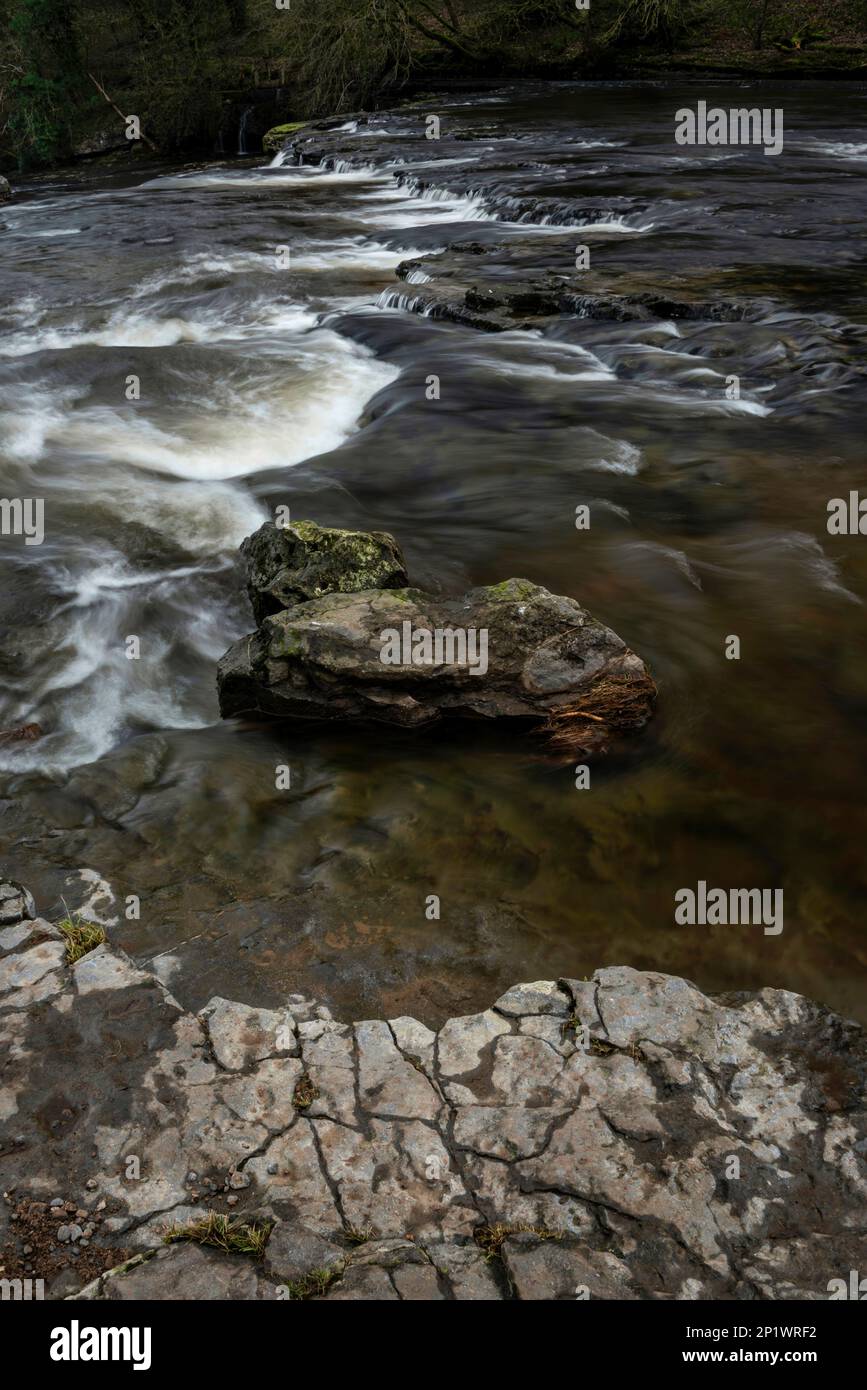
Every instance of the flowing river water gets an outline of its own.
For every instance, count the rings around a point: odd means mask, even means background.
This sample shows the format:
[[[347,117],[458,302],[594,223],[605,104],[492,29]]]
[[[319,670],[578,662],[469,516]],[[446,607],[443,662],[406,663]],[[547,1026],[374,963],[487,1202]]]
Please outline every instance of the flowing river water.
[[[1,729],[38,721],[42,739],[0,744],[0,831],[3,869],[32,886],[44,914],[84,904],[137,959],[151,961],[188,1006],[218,993],[261,1004],[312,992],[345,1017],[412,1013],[430,1023],[487,1005],[507,984],[625,964],[685,975],[706,989],[794,988],[864,1020],[864,899],[867,538],[827,533],[827,501],[864,486],[867,89],[838,83],[775,86],[559,85],[428,100],[345,127],[334,167],[292,160],[84,167],[27,183],[0,215],[0,496],[45,499],[44,543],[3,536]],[[213,674],[223,650],[252,625],[236,548],[279,504],[323,524],[392,530],[404,548],[414,583],[449,592],[518,575],[579,599],[645,658],[659,684],[658,716],[643,734],[592,769],[589,790],[532,744],[490,731],[428,734],[221,724]],[[465,242],[496,249],[500,277],[573,273],[576,244],[590,246],[592,274],[746,306],[734,317],[553,317],[540,329],[488,333],[426,314],[395,268]],[[718,105],[783,107],[785,151],[675,145],[674,111],[707,96]],[[697,885],[784,890],[784,927],[675,925],[674,893]],[[441,116],[442,139],[424,139],[428,113]],[[591,529],[575,530],[576,505],[591,506]],[[277,790],[274,769],[289,764],[292,788]],[[441,897],[440,920],[425,917],[428,894]],[[740,637],[741,660],[725,659],[730,635]],[[726,398],[728,376],[740,377],[741,399]]]

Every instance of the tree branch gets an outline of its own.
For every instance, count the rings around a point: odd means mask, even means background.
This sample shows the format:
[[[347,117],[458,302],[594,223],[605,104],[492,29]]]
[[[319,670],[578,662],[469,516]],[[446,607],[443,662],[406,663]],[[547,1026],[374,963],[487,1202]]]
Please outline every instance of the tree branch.
[[[429,38],[474,61],[480,61],[480,55],[472,51],[456,40],[451,39],[448,35],[436,32],[425,25],[411,12],[403,0],[396,0],[397,7],[411,26]]]
[[[122,120],[126,123],[127,117],[108,95],[106,91],[92,74],[87,74],[105,100]],[[148,146],[154,153],[158,153],[157,148],[149,138],[144,133],[140,128],[140,132],[141,137]]]

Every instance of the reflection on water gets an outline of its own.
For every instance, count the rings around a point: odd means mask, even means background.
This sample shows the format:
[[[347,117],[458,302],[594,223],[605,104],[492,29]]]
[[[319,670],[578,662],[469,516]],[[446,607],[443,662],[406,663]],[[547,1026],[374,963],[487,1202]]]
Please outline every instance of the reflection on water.
[[[865,753],[864,538],[827,535],[827,500],[864,488],[864,132],[846,125],[838,85],[755,89],[749,103],[786,106],[786,152],[773,162],[753,150],[686,150],[673,144],[673,111],[703,93],[653,86],[510,91],[484,110],[443,102],[445,140],[434,146],[416,112],[390,114],[345,133],[346,162],[333,169],[212,165],[46,181],[3,211],[0,494],[45,498],[46,540],[40,548],[3,538],[1,728],[36,721],[47,731],[40,743],[1,746],[4,867],[35,887],[44,911],[71,897],[82,866],[110,880],[118,899],[141,897],[141,920],[118,920],[114,938],[158,966],[186,1002],[219,993],[268,1001],[300,989],[328,999],[343,1015],[413,1012],[429,1021],[486,1004],[507,983],[624,963],[685,974],[707,989],[796,988],[865,1019],[861,770]],[[580,599],[647,660],[660,683],[659,717],[643,737],[592,769],[589,791],[534,746],[491,734],[405,735],[224,726],[217,722],[213,667],[224,648],[251,625],[235,549],[278,502],[323,523],[390,529],[402,540],[415,582],[449,590],[519,574]],[[467,240],[494,249],[501,278],[572,273],[579,233],[597,278],[656,284],[669,298],[723,294],[744,316],[627,322],[562,316],[542,331],[490,335],[411,312],[393,297],[395,266]],[[704,879],[710,886],[783,888],[786,928],[674,926],[674,892]],[[275,790],[275,767],[290,763],[292,790]],[[591,505],[591,530],[574,529],[577,504]],[[741,87],[715,95],[721,106],[747,101]],[[441,896],[441,920],[425,919],[428,894]],[[741,661],[724,659],[730,634],[741,637]],[[441,377],[441,400],[426,400],[429,374]],[[478,139],[457,146],[448,134],[469,126]],[[127,636],[140,636],[141,660],[126,659]],[[731,374],[741,378],[741,400],[724,395]]]

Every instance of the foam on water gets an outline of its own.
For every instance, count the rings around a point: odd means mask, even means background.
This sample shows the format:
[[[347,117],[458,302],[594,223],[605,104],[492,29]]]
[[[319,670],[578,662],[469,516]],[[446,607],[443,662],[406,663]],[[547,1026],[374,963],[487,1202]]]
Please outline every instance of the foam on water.
[[[10,334],[0,344],[0,357],[14,357],[49,351],[67,351],[82,347],[129,348],[171,347],[181,344],[214,344],[272,333],[300,332],[313,327],[318,319],[315,313],[301,305],[261,303],[248,306],[249,317],[246,322],[231,322],[218,311],[202,313],[198,318],[175,315],[165,318],[125,309],[112,313],[103,327],[86,329],[79,324],[71,324],[64,329],[47,328]]]
[[[829,156],[831,158],[857,162],[867,161],[867,142],[850,142],[826,140],[812,140],[803,142],[801,146],[810,152]]]
[[[205,481],[247,476],[272,468],[286,467],[336,448],[350,433],[369,398],[398,375],[398,369],[379,362],[363,350],[327,330],[319,330],[297,343],[292,351],[283,343],[279,349],[280,372],[263,377],[214,383],[215,397],[191,399],[174,413],[180,417],[176,425],[157,424],[122,407],[103,406],[79,409],[51,434],[52,443],[71,456],[84,460],[98,458],[180,478]]]

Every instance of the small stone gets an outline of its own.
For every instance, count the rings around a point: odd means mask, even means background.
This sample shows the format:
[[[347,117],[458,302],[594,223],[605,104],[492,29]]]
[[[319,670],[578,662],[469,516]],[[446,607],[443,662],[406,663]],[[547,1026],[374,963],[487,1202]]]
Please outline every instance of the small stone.
[[[56,1197],[50,1200],[50,1206],[53,1208],[63,1207],[64,1203],[64,1198]]]

